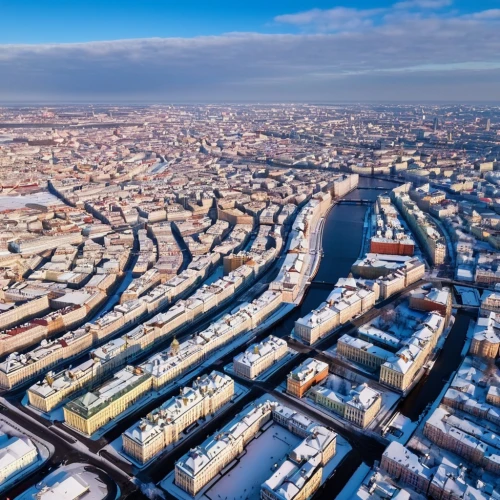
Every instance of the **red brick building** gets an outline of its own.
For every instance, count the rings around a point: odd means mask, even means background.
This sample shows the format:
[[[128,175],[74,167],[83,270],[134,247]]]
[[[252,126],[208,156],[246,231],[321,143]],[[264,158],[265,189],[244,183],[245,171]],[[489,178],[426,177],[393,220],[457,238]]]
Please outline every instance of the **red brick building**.
[[[413,256],[414,252],[414,242],[410,240],[393,240],[376,236],[371,238],[370,245],[370,253],[386,254],[391,255],[398,255]]]

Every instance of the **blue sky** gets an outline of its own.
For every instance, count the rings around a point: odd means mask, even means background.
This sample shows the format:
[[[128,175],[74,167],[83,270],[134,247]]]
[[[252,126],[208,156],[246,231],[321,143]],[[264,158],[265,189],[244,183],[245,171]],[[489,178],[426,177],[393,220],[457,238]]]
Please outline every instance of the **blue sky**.
[[[0,101],[133,101],[170,102],[180,101],[379,100],[500,100],[500,0],[362,0],[328,1],[267,0],[236,1],[88,0],[0,0]]]
[[[293,33],[300,31],[297,27],[274,21],[277,16],[316,9],[330,9],[341,6],[360,9],[390,8],[395,2],[384,0],[357,0],[340,2],[320,0],[316,1],[280,0],[257,0],[245,1],[225,0],[213,2],[200,0],[135,0],[0,0],[0,10],[2,26],[0,33],[0,43],[6,44],[15,43],[66,43],[154,37],[193,37],[203,35],[219,35],[230,32]],[[479,4],[482,11],[500,6],[500,0],[457,0],[439,10],[442,14],[457,11],[464,13],[477,11]]]

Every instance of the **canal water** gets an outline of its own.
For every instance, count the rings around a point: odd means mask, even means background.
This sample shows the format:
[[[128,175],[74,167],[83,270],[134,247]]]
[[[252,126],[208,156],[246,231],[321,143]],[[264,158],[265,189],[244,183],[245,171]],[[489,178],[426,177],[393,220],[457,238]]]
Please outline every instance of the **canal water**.
[[[334,285],[324,285],[319,282],[335,283],[340,277],[347,277],[353,264],[358,257],[361,249],[363,234],[363,228],[366,211],[368,207],[364,205],[345,205],[341,204],[333,207],[327,216],[324,227],[322,243],[324,253],[318,271],[306,293],[300,307],[296,308],[285,318],[279,322],[271,329],[271,333],[281,337],[289,335],[297,319],[304,316],[325,301]],[[399,185],[392,182],[368,178],[360,178],[359,188],[348,194],[345,199],[356,200],[367,199],[375,201],[378,196],[386,192],[383,188],[390,190]]]
[[[348,276],[352,265],[359,255],[362,245],[364,221],[367,205],[339,205],[334,207],[328,215],[325,224],[322,243],[324,252],[320,267],[299,308],[295,309],[272,329],[274,334],[283,337],[289,335],[297,319],[304,316],[326,299],[333,287],[319,282],[335,283],[339,278]],[[420,415],[438,396],[446,382],[457,368],[461,360],[460,354],[463,347],[470,318],[464,311],[457,314],[455,323],[430,373],[421,379],[414,389],[400,404],[398,410],[412,420],[416,420]],[[316,494],[315,500],[329,500],[336,497],[362,462],[371,462],[368,451],[364,454],[354,450],[347,455],[334,474]],[[378,180],[370,178],[360,178],[359,188],[345,197],[351,200],[370,200],[375,201],[378,196],[392,189],[398,185],[389,181]]]
[[[461,360],[461,354],[466,338],[469,323],[472,318],[471,314],[460,309],[455,316],[455,321],[442,349],[439,354],[430,372],[420,380],[414,388],[402,402],[398,408],[401,413],[415,422],[430,403],[435,401],[444,386],[458,367]]]

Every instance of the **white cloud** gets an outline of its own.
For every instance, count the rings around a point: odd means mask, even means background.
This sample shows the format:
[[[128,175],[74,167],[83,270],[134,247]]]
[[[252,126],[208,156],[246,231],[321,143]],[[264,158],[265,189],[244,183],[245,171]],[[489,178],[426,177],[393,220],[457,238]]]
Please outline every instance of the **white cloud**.
[[[395,4],[394,7],[397,9],[417,9],[426,10],[424,9],[433,10],[440,9],[452,5],[453,0],[405,0]]]
[[[361,30],[376,24],[380,24],[385,19],[389,19],[405,15],[414,15],[418,13],[426,14],[452,5],[452,0],[404,0],[394,4],[389,8],[360,9],[347,7],[338,7],[330,9],[313,9],[301,12],[276,16],[273,20],[277,23],[296,26],[302,29],[317,32],[332,32]],[[484,15],[491,11],[490,15],[496,15],[496,10],[485,11]]]
[[[266,35],[255,33],[233,33],[222,36],[190,38],[147,39],[68,44],[26,45],[0,45],[0,100],[146,100],[155,101],[248,100],[439,99],[499,99],[500,72],[498,68],[500,49],[500,17],[486,11],[466,16],[402,16],[396,20],[384,18],[380,23],[361,30],[337,31],[327,33]]]
[[[319,31],[339,31],[337,30],[347,31],[357,29],[371,25],[373,17],[383,12],[385,9],[360,9],[341,7],[337,7],[329,10],[314,9],[294,14],[286,14],[275,17],[275,21],[279,23],[293,25],[301,27],[312,26]]]
[[[500,19],[500,9],[491,9],[483,11],[474,13],[467,16],[465,17],[469,17],[473,19],[486,20],[493,20]]]

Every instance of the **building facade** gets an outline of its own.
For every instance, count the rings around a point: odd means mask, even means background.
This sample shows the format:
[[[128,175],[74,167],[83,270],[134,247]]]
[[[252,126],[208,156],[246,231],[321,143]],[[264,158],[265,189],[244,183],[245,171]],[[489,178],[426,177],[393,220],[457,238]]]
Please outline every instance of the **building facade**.
[[[95,390],[84,395],[66,404],[63,408],[65,423],[69,426],[86,435],[90,436],[100,428],[122,413],[151,389],[151,376],[138,367],[129,366],[115,374],[113,378]]]
[[[192,386],[181,389],[181,394],[170,399],[156,409],[149,413],[146,417],[122,434],[123,450],[131,457],[141,464],[145,464],[161,452],[169,445],[178,440],[181,432],[201,418],[214,414],[234,396],[234,381],[228,376],[214,371],[209,375],[205,375],[196,379]]]
[[[326,363],[313,359],[315,358],[310,358],[303,363],[289,374],[287,378],[287,392],[292,395],[301,398],[313,385],[318,383],[328,376],[328,366]]]
[[[255,378],[285,356],[288,352],[288,346],[285,340],[279,338],[271,335],[259,343],[251,345],[246,351],[236,356],[233,360],[233,369],[236,374],[243,377],[251,379]]]

